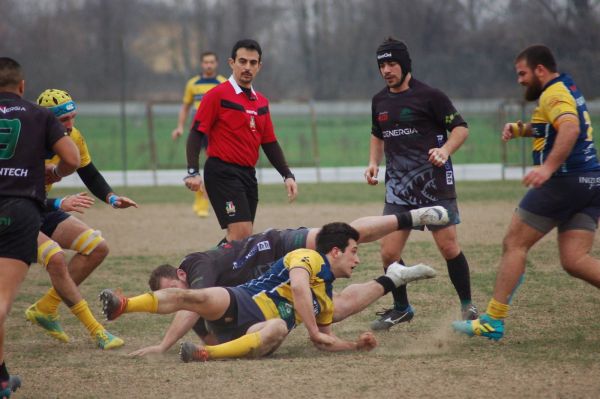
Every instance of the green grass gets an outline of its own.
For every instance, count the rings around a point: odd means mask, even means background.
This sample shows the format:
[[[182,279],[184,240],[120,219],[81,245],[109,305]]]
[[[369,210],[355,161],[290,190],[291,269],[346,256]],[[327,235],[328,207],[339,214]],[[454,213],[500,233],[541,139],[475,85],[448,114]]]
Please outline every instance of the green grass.
[[[296,201],[301,204],[315,203],[352,204],[359,204],[367,202],[377,202],[383,204],[385,188],[382,184],[375,186],[369,186],[365,183],[303,183],[299,185],[300,193]],[[518,181],[468,181],[456,183],[459,202],[476,201],[507,200],[515,200],[521,197],[527,189]],[[136,187],[115,187],[116,192],[132,198],[139,203],[190,203],[190,194],[189,190],[182,186]],[[285,196],[285,189],[283,184],[264,184],[259,186],[260,205],[273,204],[281,204]],[[56,187],[51,191],[50,197],[64,196],[73,193],[76,189]]]
[[[322,116],[317,119],[318,157],[320,165],[325,167],[338,166],[365,166],[368,161],[368,156],[371,126],[369,116],[360,116],[330,117]],[[122,138],[120,119],[115,117],[78,116],[77,126],[83,133],[88,143],[94,163],[102,170],[124,170]],[[464,115],[469,124],[470,134],[469,138],[462,147],[453,157],[454,163],[501,163],[503,147],[499,138],[500,123],[496,114],[483,115]],[[313,149],[313,136],[309,117],[283,117],[273,116],[276,132],[290,165],[297,167],[304,166],[314,166],[317,161],[317,155]],[[155,117],[154,124],[158,169],[185,168],[185,136],[174,142],[171,138],[170,133],[176,124],[176,117]],[[141,117],[132,117],[127,119],[126,132],[127,163],[126,170],[150,169],[152,164],[151,149],[146,119]],[[507,144],[508,164],[522,164],[523,155],[526,163],[530,163],[530,142],[526,140],[516,140]],[[268,165],[268,161],[261,152],[260,165]],[[596,134],[596,144],[600,145],[600,140]],[[600,126],[600,119],[595,123]]]
[[[414,232],[402,255],[410,263],[422,262],[430,264],[439,272],[437,278],[409,285],[408,293],[417,314],[411,323],[402,324],[387,332],[376,332],[380,347],[370,353],[323,353],[311,346],[303,326],[293,331],[272,357],[254,361],[245,360],[187,364],[180,363],[176,345],[164,355],[138,359],[126,356],[133,350],[159,343],[172,317],[131,313],[104,325],[127,342],[125,347],[107,353],[94,348],[85,331],[63,304],[60,309],[61,321],[72,342],[62,345],[25,322],[22,312],[49,287],[47,273],[38,265],[32,265],[6,324],[5,354],[10,371],[23,377],[24,387],[15,396],[31,398],[172,398],[223,397],[244,399],[278,397],[283,393],[288,398],[373,398],[434,396],[448,398],[471,398],[475,392],[496,397],[597,397],[600,390],[598,357],[600,353],[598,310],[600,303],[598,290],[561,270],[555,239],[542,241],[529,253],[525,283],[519,288],[506,323],[506,337],[497,344],[481,338],[470,339],[451,333],[449,324],[458,315],[458,300],[443,260],[433,242],[420,239],[430,234]],[[189,217],[182,222],[181,212],[190,211],[190,197],[183,187],[150,188],[134,187],[123,190],[141,203],[158,204],[134,210],[95,209],[81,218],[104,233],[112,253],[80,288],[97,318],[102,313],[96,295],[105,287],[120,287],[129,295],[146,292],[148,275],[154,266],[166,262],[176,264],[187,251],[183,235],[199,234],[219,227],[212,221]],[[460,227],[459,242],[470,263],[473,299],[483,311],[491,295],[502,249],[501,238],[509,221],[496,208],[517,202],[524,190],[517,182],[465,182],[457,185],[465,217]],[[304,195],[299,200],[307,204],[294,207],[293,222],[297,226],[331,211],[331,204],[340,204],[337,208],[374,209],[374,203],[382,204],[381,187],[370,188],[363,184],[301,185]],[[360,245],[361,263],[350,279],[335,281],[338,291],[350,283],[367,282],[382,272],[378,243]],[[392,303],[387,296],[358,314],[332,327],[337,335],[350,341],[367,329],[375,311]],[[268,209],[271,203],[281,203],[283,186],[261,186],[261,207]],[[134,220],[148,220],[156,213],[169,222],[167,231],[135,225]],[[261,222],[277,224],[283,212],[281,205],[261,214]],[[494,238],[468,233],[479,228],[483,214]],[[169,251],[159,249],[158,242],[168,242]],[[594,245],[592,256],[600,257],[600,246]],[[184,340],[197,340],[191,333]],[[189,226],[178,226],[176,220]],[[137,219],[133,215],[145,212]]]

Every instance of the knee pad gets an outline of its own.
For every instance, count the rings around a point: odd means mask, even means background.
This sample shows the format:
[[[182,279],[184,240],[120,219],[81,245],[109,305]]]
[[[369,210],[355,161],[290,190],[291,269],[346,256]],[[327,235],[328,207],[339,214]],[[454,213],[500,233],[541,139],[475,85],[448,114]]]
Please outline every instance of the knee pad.
[[[74,250],[79,253],[83,255],[88,255],[100,244],[105,241],[101,234],[99,230],[88,229],[79,235],[71,244],[70,249]]]
[[[63,252],[63,251],[59,244],[52,240],[49,240],[38,246],[38,263],[42,264],[45,267],[47,267],[52,257],[57,254]]]

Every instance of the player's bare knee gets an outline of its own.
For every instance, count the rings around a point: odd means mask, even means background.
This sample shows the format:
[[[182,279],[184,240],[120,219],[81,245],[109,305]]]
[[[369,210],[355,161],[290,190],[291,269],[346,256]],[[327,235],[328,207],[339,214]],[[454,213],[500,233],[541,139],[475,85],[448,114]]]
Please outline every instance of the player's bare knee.
[[[281,319],[273,319],[269,321],[269,325],[262,329],[261,332],[262,343],[271,350],[274,346],[279,346],[287,336],[289,332],[285,321]]]
[[[105,240],[102,240],[98,245],[97,247],[93,249],[89,256],[95,258],[98,264],[102,262],[108,255],[110,251],[108,245]]]

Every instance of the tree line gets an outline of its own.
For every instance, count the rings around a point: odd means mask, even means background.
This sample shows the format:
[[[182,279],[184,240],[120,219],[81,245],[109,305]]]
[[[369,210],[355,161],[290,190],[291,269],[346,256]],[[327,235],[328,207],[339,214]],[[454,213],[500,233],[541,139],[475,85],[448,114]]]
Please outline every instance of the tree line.
[[[120,100],[180,100],[185,80],[198,72],[199,54],[206,50],[216,51],[220,60],[220,74],[230,75],[226,61],[235,40],[248,37],[258,40],[263,48],[263,68],[256,82],[256,87],[273,100],[297,99],[369,99],[382,85],[374,56],[377,45],[389,35],[407,42],[413,62],[413,75],[457,98],[499,98],[520,96],[513,68],[513,60],[518,51],[529,44],[543,43],[554,49],[561,70],[571,73],[586,96],[591,99],[600,95],[600,0],[126,0],[0,0],[0,54],[16,58],[25,67],[29,99],[47,87],[66,88],[78,99],[89,101]]]

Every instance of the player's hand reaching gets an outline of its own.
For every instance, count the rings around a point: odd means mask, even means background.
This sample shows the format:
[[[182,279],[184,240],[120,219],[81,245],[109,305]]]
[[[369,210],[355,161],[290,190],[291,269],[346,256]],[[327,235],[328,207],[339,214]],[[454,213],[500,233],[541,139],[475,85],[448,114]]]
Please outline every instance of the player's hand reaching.
[[[369,165],[366,169],[364,175],[369,185],[377,185],[378,183],[378,177],[379,167],[376,165]]]
[[[357,341],[356,340],[357,350],[372,351],[378,344],[374,334],[371,332],[365,332],[361,334],[360,335]]]
[[[437,167],[442,167],[447,161],[449,157],[448,151],[443,148],[433,148],[428,151],[429,156],[428,161],[432,164]]]
[[[119,196],[115,194],[111,194],[108,198],[108,202],[113,208],[122,209],[128,208],[131,207],[138,207],[137,203],[127,197],[121,196]]]
[[[161,354],[165,352],[165,350],[163,350],[162,346],[158,345],[153,345],[155,346],[150,346],[139,349],[128,354],[128,356],[133,357],[141,357],[150,354]]]
[[[64,211],[69,212],[74,211],[79,213],[83,213],[83,210],[91,207],[94,203],[94,199],[85,192],[82,192],[77,194],[64,197],[60,203],[60,209]]]

